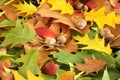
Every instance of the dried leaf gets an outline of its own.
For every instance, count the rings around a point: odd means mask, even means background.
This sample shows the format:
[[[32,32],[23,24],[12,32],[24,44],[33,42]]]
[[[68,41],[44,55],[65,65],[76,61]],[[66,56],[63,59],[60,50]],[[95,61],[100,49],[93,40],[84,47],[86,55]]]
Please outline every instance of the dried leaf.
[[[62,49],[67,51],[70,52],[75,52],[79,49],[78,48],[77,44],[74,44],[75,42],[73,39],[69,41],[68,41],[64,47],[61,47]]]
[[[100,8],[104,7],[107,1],[108,0],[89,0],[92,1],[96,6],[95,10],[99,10]]]
[[[116,28],[113,28],[109,26],[105,25],[106,28],[110,29],[111,33],[114,34],[115,38],[114,36],[113,40],[111,40],[110,46],[112,47],[116,47],[120,46],[120,24],[116,24]]]
[[[45,0],[41,0],[39,8],[40,7],[47,1]]]
[[[74,80],[75,73],[71,71],[67,71],[63,73],[62,74],[59,78],[58,80]]]
[[[59,36],[60,34],[61,24],[59,23],[52,23],[49,28],[51,30],[57,35],[55,36]]]
[[[73,14],[73,7],[69,4],[71,3],[67,3],[66,0],[58,0],[60,1],[56,0],[49,0],[46,2],[52,5],[53,6],[49,9],[52,10],[61,10],[61,14],[67,14],[65,13],[72,14]]]
[[[2,10],[2,11],[6,12],[3,14],[10,20],[15,21],[16,20],[18,16],[21,16],[17,14],[18,10],[17,12],[15,8],[16,7],[10,6],[17,3],[18,1],[19,0],[14,0],[13,2],[8,5],[0,7]],[[14,14],[14,15],[13,16],[13,14]]]
[[[96,35],[95,39],[91,40],[89,38],[87,34],[83,37],[77,36],[72,37],[79,42],[76,43],[79,44],[83,44],[88,46],[81,48],[82,49],[92,49],[104,52],[108,54],[112,54],[111,53],[110,45],[109,44],[106,46],[104,46],[105,42],[104,44],[104,39],[100,39],[102,40],[98,39],[98,35]]]
[[[94,72],[98,73],[99,71],[103,69],[106,64],[106,62],[102,60],[94,58],[92,59],[84,58],[85,62],[84,64],[76,64],[75,68],[79,70],[80,71],[85,71],[87,75],[88,74]]]
[[[49,6],[48,8],[49,5],[45,4],[35,13],[42,15],[40,16],[45,17],[53,18],[58,19],[53,22],[57,23],[61,23],[66,25],[71,29],[75,30],[83,34],[84,34],[84,31],[77,28],[75,24],[71,19],[71,16],[63,15],[62,15],[57,11],[53,11],[49,10]],[[46,9],[46,7],[47,7],[47,8]],[[48,13],[49,13],[49,14],[48,15]]]
[[[99,10],[95,12],[95,10],[91,10],[90,12],[86,12],[84,13],[85,17],[85,19],[89,21],[90,20],[91,21],[95,21],[100,29],[102,29],[103,28],[105,24],[112,26],[114,29],[115,27],[116,22],[118,25],[120,23],[119,19],[120,21],[120,17],[117,17],[115,14],[115,12],[112,12],[106,15],[104,14],[105,8],[104,6],[103,8],[102,8]]]

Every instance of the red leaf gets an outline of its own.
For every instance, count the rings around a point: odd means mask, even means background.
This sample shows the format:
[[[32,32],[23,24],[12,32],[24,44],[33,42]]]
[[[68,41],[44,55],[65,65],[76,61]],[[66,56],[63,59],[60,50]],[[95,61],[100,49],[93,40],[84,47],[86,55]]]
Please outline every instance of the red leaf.
[[[86,4],[90,9],[96,8],[97,7],[95,3],[93,1],[89,0]]]
[[[51,30],[48,28],[42,27],[40,28],[36,28],[35,30],[38,36],[45,38],[49,37],[54,38],[56,37],[56,34]]]

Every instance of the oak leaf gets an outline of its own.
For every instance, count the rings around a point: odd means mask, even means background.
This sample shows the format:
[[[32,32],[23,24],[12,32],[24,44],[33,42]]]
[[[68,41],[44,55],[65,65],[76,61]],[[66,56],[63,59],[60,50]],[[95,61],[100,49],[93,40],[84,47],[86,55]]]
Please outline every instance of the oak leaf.
[[[70,14],[73,14],[73,7],[69,4],[71,3],[67,3],[66,0],[49,0],[46,2],[52,5],[53,6],[49,9],[52,10],[61,10],[61,14],[68,14],[66,13]]]
[[[0,46],[5,46],[11,44],[12,44],[11,47],[12,47],[18,44],[23,44],[27,42],[33,41],[35,38],[34,32],[33,34],[31,31],[30,31],[28,26],[26,22],[24,25],[24,27],[23,29],[21,23],[25,21],[21,19],[17,19],[16,21],[16,25],[15,22],[12,22],[6,21],[13,24],[11,25],[10,23],[10,27],[11,26],[15,25],[15,28],[11,28],[10,30],[5,31],[1,33],[1,36],[5,37],[5,39],[1,44]],[[5,26],[4,24],[3,26]]]
[[[120,17],[116,16],[115,13],[116,12],[112,12],[106,15],[105,16],[104,10],[105,12],[105,7],[101,8],[100,10],[96,11],[94,9],[89,12],[85,12],[84,14],[85,16],[85,20],[91,21],[95,21],[100,29],[102,29],[104,26],[106,24],[113,27],[114,29],[115,27],[116,22],[118,25],[120,23],[119,19],[120,21]]]
[[[12,0],[14,1],[10,0],[8,1],[13,1],[11,3],[6,5],[4,2],[4,5],[6,6],[0,6],[0,7],[2,10],[3,12],[4,10],[4,14],[6,17],[7,18],[10,20],[15,21],[16,20],[18,16],[23,16],[16,13],[18,13],[18,12],[13,5],[12,7],[11,5],[18,3],[18,0]],[[5,0],[5,1],[6,1],[7,0]],[[13,16],[13,14],[14,14],[14,15]]]
[[[41,0],[39,8],[40,7],[47,1],[45,0]]]
[[[79,70],[80,71],[85,71],[87,75],[88,74],[94,72],[98,73],[99,71],[103,69],[106,64],[106,62],[102,60],[94,58],[92,59],[84,58],[85,62],[84,64],[76,64],[75,68]]]
[[[109,43],[107,46],[104,46],[104,39],[101,39],[101,41],[98,37],[98,35],[96,35],[95,39],[91,40],[89,39],[88,35],[83,36],[85,37],[75,36],[73,38],[78,41],[77,44],[81,44],[88,45],[80,49],[92,49],[104,52],[108,54],[111,54],[111,51]]]
[[[86,31],[78,29],[75,23],[71,20],[71,16],[67,15],[63,15],[59,13],[61,12],[49,10],[50,8],[50,6],[49,5],[45,3],[41,8],[40,7],[36,13],[41,15],[43,17],[53,18],[57,20],[54,20],[55,23],[61,23],[66,25],[71,29],[75,30],[83,34],[86,32]],[[48,13],[49,13],[49,14],[48,15]]]
[[[105,6],[105,5],[107,1],[108,0],[88,0],[91,1],[95,4],[93,5],[96,5],[95,10],[98,10],[104,6]]]
[[[28,68],[27,71],[28,80],[44,80],[41,76],[37,77],[32,74]],[[12,72],[14,76],[15,80],[25,80],[25,78],[18,73],[18,72],[13,70]]]
[[[19,4],[14,4],[13,6],[17,8],[17,10],[20,10],[19,14],[24,13],[26,13],[26,16],[31,15],[37,11],[37,9],[30,1],[29,5],[28,3],[24,1],[24,3],[19,2]]]
[[[38,49],[33,48],[26,53],[28,54],[24,56],[17,59],[16,62],[20,63],[19,62],[25,63],[20,67],[19,68],[18,70],[20,74],[26,78],[27,77],[26,68],[29,68],[33,74],[40,74],[40,72],[39,68],[37,64],[37,61],[39,57],[39,53]]]
[[[110,46],[113,47],[119,47],[120,45],[120,24],[116,24],[116,28],[113,28],[107,25],[105,25],[105,29],[106,28],[110,29],[111,33],[114,34],[114,37],[111,41]]]

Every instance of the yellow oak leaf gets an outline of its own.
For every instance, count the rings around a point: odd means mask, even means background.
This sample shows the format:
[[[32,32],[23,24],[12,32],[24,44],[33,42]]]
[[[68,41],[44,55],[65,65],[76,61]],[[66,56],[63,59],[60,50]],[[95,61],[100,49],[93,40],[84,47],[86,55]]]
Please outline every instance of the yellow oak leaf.
[[[106,46],[104,46],[104,39],[99,39],[97,34],[95,38],[96,39],[91,40],[89,39],[88,35],[83,36],[85,37],[75,36],[73,38],[78,41],[77,44],[81,44],[88,45],[80,49],[94,49],[95,50],[104,52],[108,54],[111,54],[111,49],[109,44]]]
[[[27,73],[28,79],[27,80],[44,80],[41,76],[37,77],[32,74],[29,69],[27,69]],[[14,76],[15,80],[26,80],[25,78],[21,76],[18,72],[13,70],[12,72]]]
[[[46,2],[52,5],[53,6],[49,9],[52,10],[61,10],[61,14],[73,14],[73,7],[69,4],[71,3],[67,3],[66,0],[49,0]]]
[[[37,11],[37,9],[30,1],[29,5],[28,3],[24,1],[24,3],[19,2],[19,4],[14,4],[13,6],[17,8],[17,10],[20,10],[19,14],[24,13],[26,13],[26,16],[31,15]]]
[[[115,13],[116,12],[112,12],[106,15],[104,14],[105,8],[104,6],[103,8],[102,8],[97,11],[94,10],[94,9],[89,12],[85,12],[84,14],[85,16],[85,20],[92,21],[96,22],[99,28],[101,29],[105,26],[103,25],[106,24],[113,27],[114,28],[115,28],[115,24],[120,24],[120,17],[116,16]]]

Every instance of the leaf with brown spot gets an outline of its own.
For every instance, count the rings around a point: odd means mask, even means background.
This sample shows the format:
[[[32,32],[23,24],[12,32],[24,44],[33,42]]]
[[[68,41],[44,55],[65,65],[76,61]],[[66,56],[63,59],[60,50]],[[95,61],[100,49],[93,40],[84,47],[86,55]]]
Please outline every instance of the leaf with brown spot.
[[[85,71],[87,75],[88,74],[94,72],[98,73],[99,71],[103,69],[106,64],[106,62],[102,60],[94,58],[92,59],[84,58],[85,62],[84,64],[76,64],[75,68],[80,71]]]

